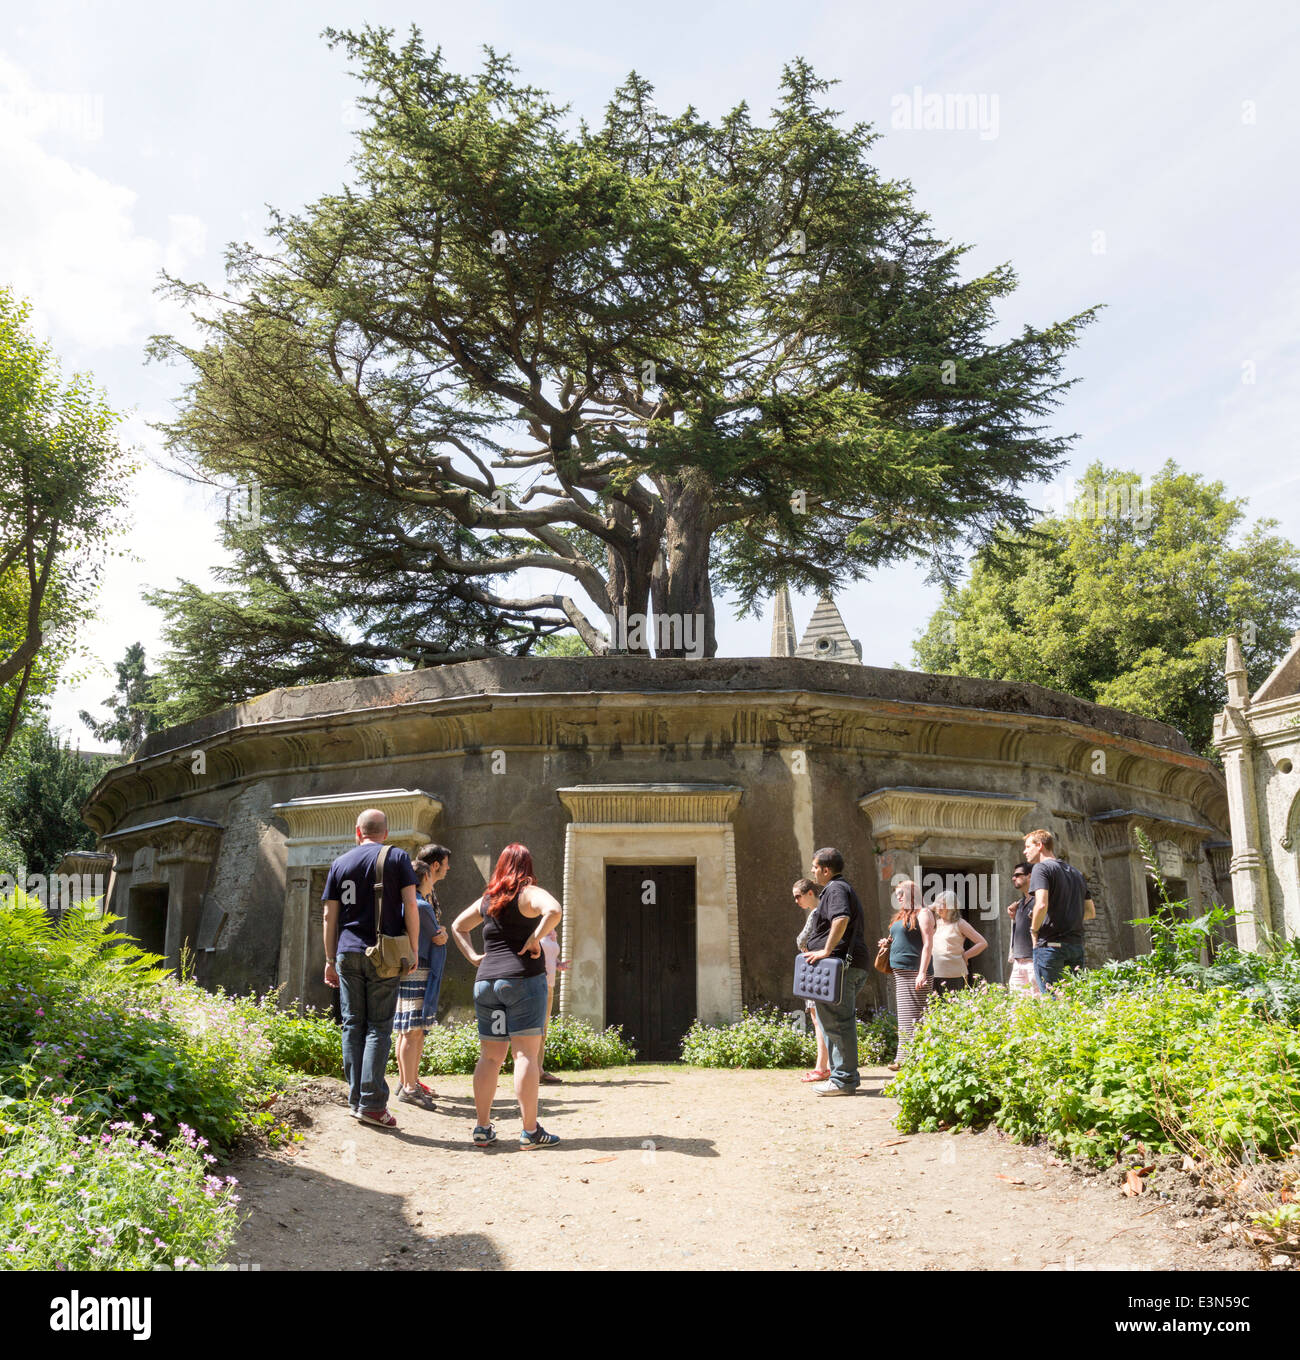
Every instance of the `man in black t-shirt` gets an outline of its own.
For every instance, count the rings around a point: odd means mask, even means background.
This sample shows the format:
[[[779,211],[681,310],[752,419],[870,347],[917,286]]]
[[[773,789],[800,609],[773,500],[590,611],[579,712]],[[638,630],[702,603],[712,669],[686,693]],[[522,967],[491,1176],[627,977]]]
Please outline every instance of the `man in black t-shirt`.
[[[845,960],[842,998],[837,1003],[816,1001],[817,1015],[827,1039],[831,1064],[830,1079],[812,1088],[819,1095],[852,1095],[859,1085],[856,1015],[857,994],[866,980],[866,948],[863,907],[854,889],[842,876],[844,861],[839,851],[829,846],[818,850],[813,857],[812,878],[823,889],[817,905],[810,916],[805,958],[814,963],[831,956]]]
[[[1026,860],[1033,866],[1030,881],[1034,904],[1031,928],[1035,974],[1042,992],[1049,992],[1067,968],[1083,968],[1086,964],[1083,923],[1096,917],[1095,906],[1083,875],[1072,866],[1055,857],[1053,834],[1040,828],[1027,834],[1024,845]]]

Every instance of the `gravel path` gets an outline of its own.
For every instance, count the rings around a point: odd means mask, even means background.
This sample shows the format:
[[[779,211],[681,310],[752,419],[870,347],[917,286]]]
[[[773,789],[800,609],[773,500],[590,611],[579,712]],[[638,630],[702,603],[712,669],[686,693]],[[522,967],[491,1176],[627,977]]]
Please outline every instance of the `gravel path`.
[[[855,1098],[818,1098],[789,1071],[736,1072],[641,1066],[565,1075],[565,1085],[544,1089],[541,1122],[564,1139],[556,1148],[521,1153],[516,1146],[519,1122],[507,1077],[493,1112],[501,1142],[478,1150],[469,1141],[473,1120],[470,1077],[431,1078],[439,1093],[437,1112],[396,1105],[399,1130],[361,1128],[347,1115],[341,1082],[315,1081],[288,1102],[303,1123],[303,1141],[289,1150],[246,1157],[233,1164],[248,1214],[231,1262],[274,1269],[511,1269],[546,1262],[549,1269],[1188,1269],[1249,1269],[1258,1261],[1215,1235],[1185,1207],[1121,1195],[1118,1172],[1084,1177],[1040,1150],[1022,1148],[994,1134],[901,1136],[892,1125],[895,1103],[879,1093],[890,1074],[874,1069]]]

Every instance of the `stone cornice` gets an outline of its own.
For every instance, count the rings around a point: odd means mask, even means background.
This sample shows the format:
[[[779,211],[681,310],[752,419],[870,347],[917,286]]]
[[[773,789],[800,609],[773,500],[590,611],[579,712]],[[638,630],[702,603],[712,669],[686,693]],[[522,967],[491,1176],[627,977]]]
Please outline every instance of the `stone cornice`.
[[[157,850],[159,862],[210,861],[216,853],[224,828],[221,824],[204,818],[171,817],[132,827],[101,838],[107,849],[116,855],[126,858],[145,846]]]
[[[736,786],[684,783],[573,786],[556,790],[557,796],[577,823],[590,824],[612,823],[623,824],[693,824],[730,822],[740,802],[743,790]]]
[[[987,840],[1019,841],[1024,833],[1020,825],[1037,804],[1032,800],[1009,798],[975,791],[905,787],[879,789],[859,799],[858,806],[871,822],[873,839],[890,848],[903,848],[926,836],[954,835]]]
[[[383,811],[388,817],[390,843],[399,844],[430,841],[433,829],[442,811],[442,801],[422,790],[386,789],[349,794],[297,798],[271,805],[273,813],[284,819],[288,827],[287,842],[296,845],[318,844],[339,845],[354,841],[357,818],[362,811],[373,807]]]
[[[1134,809],[1119,809],[1089,817],[1099,845],[1104,855],[1139,849],[1132,830],[1139,828],[1154,842],[1165,840],[1173,841],[1183,853],[1196,858],[1209,842],[1223,843],[1217,841],[1219,833],[1212,827],[1154,815]]]
[[[799,689],[783,690],[632,692],[624,689],[598,693],[538,691],[397,699],[388,707],[262,721],[213,733],[199,746],[167,744],[195,733],[198,723],[150,738],[154,753],[105,774],[82,812],[101,837],[126,817],[186,796],[236,787],[252,776],[262,779],[324,770],[359,783],[376,767],[389,769],[443,755],[470,756],[492,748],[510,751],[618,748],[625,753],[674,743],[709,759],[710,750],[797,748],[847,751],[866,758],[883,755],[932,759],[941,767],[956,760],[1076,771],[1094,783],[1137,788],[1181,800],[1214,821],[1227,817],[1221,774],[1200,756],[1057,716]],[[1091,774],[1093,752],[1105,750],[1111,779]],[[829,663],[798,662],[805,671],[862,671]],[[1111,712],[1072,700],[1067,707],[1103,716]],[[913,681],[951,677],[909,677]]]

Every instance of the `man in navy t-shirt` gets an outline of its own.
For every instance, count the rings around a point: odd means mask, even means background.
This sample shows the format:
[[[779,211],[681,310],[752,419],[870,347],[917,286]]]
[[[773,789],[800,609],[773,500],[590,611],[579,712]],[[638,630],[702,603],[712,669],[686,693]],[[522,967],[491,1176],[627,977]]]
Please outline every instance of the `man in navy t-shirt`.
[[[356,827],[357,847],[336,859],[329,867],[324,892],[325,983],[340,988],[343,1063],[351,1113],[364,1122],[391,1129],[397,1122],[387,1109],[389,1089],[385,1076],[398,991],[398,977],[381,978],[364,951],[376,943],[375,867],[388,835],[387,818],[381,810],[368,809],[359,816]],[[420,919],[416,897],[416,877],[408,854],[391,846],[385,859],[380,931],[387,935],[407,934],[413,959],[418,957]]]
[[[1083,923],[1096,917],[1095,906],[1085,879],[1076,868],[1055,857],[1053,833],[1040,829],[1028,833],[1024,843],[1026,860],[1032,865],[1030,887],[1034,902],[1031,928],[1035,976],[1043,993],[1050,991],[1067,967],[1080,968],[1086,966]]]

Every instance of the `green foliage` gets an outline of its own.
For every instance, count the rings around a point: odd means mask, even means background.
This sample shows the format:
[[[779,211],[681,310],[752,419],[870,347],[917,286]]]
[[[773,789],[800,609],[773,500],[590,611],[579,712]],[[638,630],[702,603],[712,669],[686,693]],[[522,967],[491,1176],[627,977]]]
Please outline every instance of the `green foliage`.
[[[100,777],[117,763],[113,758],[85,758],[62,743],[41,714],[18,730],[16,738],[0,762],[0,873],[52,875],[65,851],[95,848],[95,834],[81,818],[80,810]]]
[[[1258,686],[1285,652],[1300,616],[1300,551],[1273,531],[1277,521],[1262,518],[1243,533],[1244,501],[1226,497],[1223,484],[1181,472],[1168,460],[1142,497],[1136,495],[1138,476],[1092,464],[1083,476],[1076,505],[1088,510],[1045,520],[1034,534],[1014,534],[1003,551],[978,554],[967,585],[947,598],[913,648],[916,665],[935,672],[1031,682],[1172,724],[1199,751],[1215,759],[1211,741],[1213,717],[1224,701],[1224,638],[1253,622],[1255,645],[1245,650],[1250,686]]]
[[[977,987],[932,1003],[914,1039],[911,1060],[888,1090],[899,1102],[898,1126],[905,1131],[996,1125],[1023,1142],[1044,1139],[1058,1149],[1102,1162],[1121,1157],[1129,1146],[1142,1143],[1151,1154],[1209,1147],[1226,1156],[1279,1155],[1295,1141],[1300,1125],[1300,1036],[1292,1027],[1261,1021],[1248,999],[1221,988],[1201,990],[1180,979],[1103,969],[1065,980],[1051,998],[1027,999],[994,987]]]
[[[636,1061],[636,1051],[624,1038],[618,1025],[598,1032],[585,1021],[573,1016],[556,1015],[551,1017],[543,1060],[545,1068],[552,1071],[574,1071],[626,1065]],[[427,1031],[420,1070],[423,1075],[471,1074],[479,1058],[480,1044],[476,1023],[471,1021],[455,1025],[439,1025]],[[503,1070],[513,1070],[513,1055],[507,1054]],[[395,1069],[395,1057],[391,1065]]]
[[[309,1010],[300,1013],[294,1010],[281,1008],[273,994],[269,994],[257,1003],[266,1018],[271,1060],[276,1066],[309,1076],[329,1076],[341,1078],[343,1074],[340,1029],[329,1012]]]
[[[1093,312],[999,338],[996,308],[1017,286],[1009,265],[969,278],[961,247],[938,237],[904,181],[884,178],[869,159],[877,133],[844,123],[806,61],[786,66],[776,107],[760,122],[743,103],[710,124],[691,106],[672,116],[655,108],[649,84],[633,72],[615,91],[599,124],[578,123],[494,52],[473,75],[453,72],[416,32],[396,47],[385,30],[328,34],[350,59],[364,89],[352,183],[291,216],[275,216],[268,243],[231,248],[224,289],[169,280],[204,335],[198,346],[162,337],[154,355],[181,361],[191,379],[168,445],[202,475],[260,488],[260,520],[226,530],[234,562],[216,592],[187,583],[153,598],[168,613],[173,719],[280,686],[476,655],[528,654],[550,634],[575,630],[590,652],[605,653],[604,611],[701,616],[706,654],[714,651],[712,582],[734,589],[747,610],[780,578],[795,588],[828,589],[920,552],[951,574],[966,547],[1032,518],[1021,489],[1057,464],[1070,443],[1045,424],[1066,387],[1061,364]],[[509,578],[526,569],[557,583],[535,594],[509,592]]]
[[[90,615],[106,539],[119,530],[132,469],[113,434],[119,420],[85,375],[75,375],[65,383],[53,354],[29,334],[30,308],[0,286],[0,522],[0,757],[7,749],[29,703],[53,689],[59,666],[73,647],[75,626]]]
[[[157,715],[158,689],[157,678],[148,674],[143,646],[137,642],[128,647],[123,659],[116,664],[117,684],[114,692],[103,703],[114,714],[110,720],[99,721],[83,709],[78,716],[90,729],[97,740],[119,743],[124,757],[129,759],[147,735],[159,729],[160,721]]]
[[[730,1025],[710,1026],[696,1020],[682,1041],[682,1061],[702,1067],[743,1069],[761,1069],[805,1066],[811,1068],[816,1061],[816,1038],[812,1029],[798,1028],[788,1015],[775,1008],[745,1010],[740,1021]],[[857,1021],[860,1065],[866,1066],[879,1065],[893,1056],[897,1037],[896,1022],[887,1012],[881,1012]]]
[[[0,1268],[30,1270],[135,1270],[216,1266],[223,1261],[235,1233],[238,1198],[234,1178],[217,1176],[206,1140],[187,1127],[166,1141],[150,1122],[115,1121],[106,1128],[78,1114],[71,1095],[23,1102],[0,1098]]]

